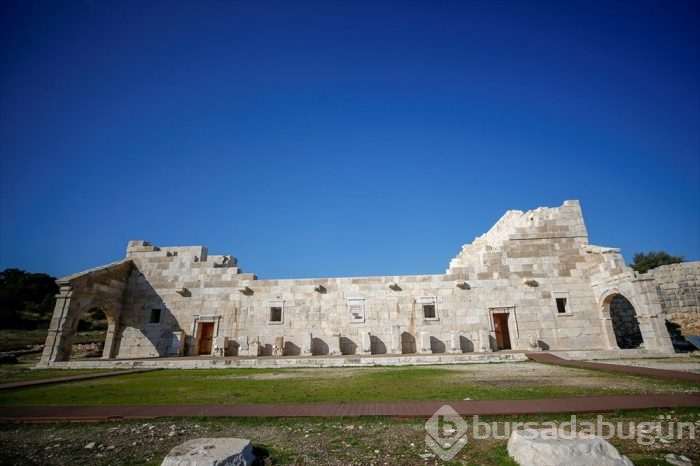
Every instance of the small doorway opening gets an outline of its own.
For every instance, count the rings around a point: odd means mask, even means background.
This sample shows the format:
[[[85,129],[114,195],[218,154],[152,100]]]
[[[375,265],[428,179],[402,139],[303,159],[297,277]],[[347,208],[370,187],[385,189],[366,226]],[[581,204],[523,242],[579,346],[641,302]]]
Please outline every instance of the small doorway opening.
[[[108,325],[108,321],[103,309],[96,307],[83,312],[79,319],[74,336],[71,351],[70,359],[98,358],[103,356],[104,348]]]
[[[211,354],[212,348],[212,343],[214,332],[214,322],[200,322],[200,333],[198,345],[198,355],[207,355]]]
[[[620,294],[615,294],[607,299],[606,302],[611,318],[617,344],[620,349],[634,349],[643,347],[643,339],[637,318],[636,311],[630,301],[624,296]]]
[[[496,350],[507,350],[511,349],[511,345],[508,324],[509,313],[506,312],[502,313],[493,313],[493,319],[496,342]]]

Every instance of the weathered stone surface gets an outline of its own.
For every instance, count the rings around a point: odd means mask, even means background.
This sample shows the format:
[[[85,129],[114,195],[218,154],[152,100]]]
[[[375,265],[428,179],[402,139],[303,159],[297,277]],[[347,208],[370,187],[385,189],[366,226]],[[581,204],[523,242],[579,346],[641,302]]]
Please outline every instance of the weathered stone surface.
[[[371,336],[369,332],[363,332],[361,336],[362,344],[362,346],[361,353],[367,355],[371,354]]]
[[[275,356],[283,356],[284,354],[284,337],[276,337],[274,343],[272,351],[272,355]]]
[[[172,449],[161,464],[161,466],[251,466],[255,459],[252,446],[250,440],[237,438],[201,438],[188,441]]]
[[[238,341],[238,356],[249,356],[250,354],[250,345],[248,336],[239,336]]]
[[[675,466],[693,466],[692,461],[687,457],[682,455],[678,455],[670,453],[665,456],[665,461]]]
[[[653,278],[665,319],[677,326],[680,335],[700,335],[700,262],[688,262],[684,263],[661,266],[651,270],[642,276]]]
[[[490,342],[490,335],[488,331],[484,330],[479,330],[479,348],[480,352],[491,352],[492,350]]]
[[[432,352],[431,348],[431,344],[430,335],[428,332],[420,332],[420,353],[430,353]]]
[[[340,342],[341,337],[340,333],[333,333],[329,340],[329,355],[334,356],[341,355]]]
[[[205,354],[249,356],[332,356],[341,355],[489,352],[509,347],[515,350],[533,350],[530,335],[536,335],[542,349],[569,351],[618,349],[619,326],[627,326],[642,338],[644,349],[660,353],[673,351],[664,320],[669,315],[694,316],[699,304],[700,265],[678,267],[639,276],[626,266],[618,250],[590,245],[578,201],[567,201],[560,207],[508,212],[486,233],[463,247],[444,274],[427,275],[275,280],[257,280],[256,275],[242,272],[234,257],[209,255],[205,247],[157,247],[141,240],[129,242],[125,260],[57,280],[61,286],[40,365],[50,366],[69,358],[71,340],[81,313],[93,307],[103,307],[110,323],[103,356],[120,359]],[[624,296],[634,307],[635,318],[618,319],[620,297]],[[506,314],[507,336],[497,335],[493,316]]]
[[[575,437],[571,432],[551,428],[535,430],[518,430],[513,432],[508,442],[508,453],[520,466],[635,466],[628,458],[620,454],[615,447],[605,440],[595,436],[589,436],[578,433]]]
[[[391,344],[390,348],[388,352],[391,354],[402,354],[401,330],[399,325],[392,325],[390,329],[390,338]]]
[[[458,331],[452,331],[451,333],[450,344],[450,352],[453,353],[462,353],[461,349],[460,336]]]
[[[312,350],[313,338],[312,333],[306,331],[303,335],[302,346],[301,351],[301,355],[305,356],[309,356],[312,355]]]

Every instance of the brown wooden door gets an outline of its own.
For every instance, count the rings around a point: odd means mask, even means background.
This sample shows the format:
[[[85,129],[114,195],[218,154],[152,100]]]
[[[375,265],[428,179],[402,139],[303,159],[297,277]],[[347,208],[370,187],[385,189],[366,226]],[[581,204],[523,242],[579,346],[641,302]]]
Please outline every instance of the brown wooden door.
[[[199,342],[198,355],[207,354],[205,355],[211,354],[212,346],[212,342],[214,330],[214,325],[213,321],[208,323],[200,323],[201,329],[200,337]]]
[[[493,314],[497,350],[511,349],[511,346],[509,334],[508,321],[509,313],[500,313],[496,314]]]

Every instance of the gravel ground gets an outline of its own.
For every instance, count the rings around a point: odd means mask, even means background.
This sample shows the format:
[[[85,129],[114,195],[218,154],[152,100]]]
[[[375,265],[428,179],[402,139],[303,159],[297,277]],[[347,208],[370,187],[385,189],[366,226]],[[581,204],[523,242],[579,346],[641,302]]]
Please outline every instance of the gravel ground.
[[[150,422],[115,422],[74,424],[0,424],[0,464],[72,465],[77,464],[104,465],[139,464],[159,464],[170,449],[188,440],[204,437],[237,437],[251,439],[263,465],[392,465],[412,466],[444,464],[426,447],[424,419],[356,418],[346,419],[274,419],[242,420],[238,419],[202,420],[167,419]],[[663,438],[663,429],[652,445],[640,445],[633,439],[611,439],[612,443],[635,462],[656,465],[668,453],[687,456],[696,461],[700,459],[700,443],[690,438],[676,440]],[[506,451],[506,438],[477,440],[467,436],[465,446],[450,464],[509,464]],[[659,419],[658,411],[608,415],[603,419],[608,422],[649,422]],[[549,420],[568,421],[569,418],[532,417],[525,418],[480,418],[481,422],[498,422],[498,432],[503,436],[505,422],[516,421],[544,422]],[[700,409],[668,413],[669,421],[694,422],[700,429]],[[587,419],[581,415],[577,421]]]

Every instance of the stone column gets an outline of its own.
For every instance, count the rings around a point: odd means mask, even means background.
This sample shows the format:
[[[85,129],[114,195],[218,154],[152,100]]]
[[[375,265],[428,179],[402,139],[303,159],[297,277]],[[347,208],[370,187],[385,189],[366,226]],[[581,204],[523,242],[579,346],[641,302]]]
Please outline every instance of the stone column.
[[[644,343],[645,349],[658,351],[671,354],[675,353],[668,331],[663,320],[658,318],[658,316],[642,316],[638,315],[637,318]]]
[[[639,279],[633,282],[637,296],[632,303],[636,312],[640,330],[644,343],[646,349],[671,354],[675,353],[670,336],[666,327],[659,296],[656,289],[656,285],[654,279]]]
[[[539,346],[539,341],[536,333],[531,333],[529,334],[528,335],[528,349],[531,351],[540,351],[541,349]]]
[[[260,355],[261,351],[261,345],[259,339],[256,338],[250,345],[249,354],[250,356],[254,356],[256,357]]]
[[[361,337],[361,341],[362,345],[361,349],[361,353],[365,355],[370,355],[371,353],[371,337],[370,332],[362,332]]]
[[[490,335],[489,331],[481,329],[483,330],[479,330],[479,352],[492,352],[490,340]]]
[[[611,317],[607,316],[601,318],[602,333],[603,343],[606,349],[611,350],[615,349],[619,349],[616,339]]]
[[[108,322],[108,327],[105,339],[104,347],[103,352],[102,359],[113,359],[116,355],[116,339],[117,330],[119,325],[119,318],[114,316],[114,311],[110,311],[104,310],[105,314],[107,314]]]
[[[103,352],[102,359],[111,359],[115,357],[116,327],[110,324],[106,334]]]
[[[340,344],[341,334],[339,333],[333,333],[331,336],[329,344],[329,355],[333,356],[342,354],[340,348]]]
[[[218,357],[224,357],[226,354],[226,347],[228,342],[228,338],[220,335],[214,338],[214,355]]]
[[[461,347],[460,339],[460,335],[458,331],[452,331],[451,333],[450,344],[450,352],[455,354],[460,353],[462,352]]]
[[[250,354],[250,349],[249,338],[246,336],[239,336],[238,341],[239,346],[238,351],[238,356],[249,356]]]
[[[398,325],[392,325],[390,330],[391,338],[391,347],[389,351],[390,354],[402,354],[402,346],[400,326]]]
[[[197,338],[193,335],[187,335],[185,339],[185,355],[187,356],[191,356],[196,355],[197,345]]]
[[[305,332],[303,335],[301,353],[302,356],[311,356],[312,354],[312,344],[313,340],[312,333],[310,332]]]
[[[432,353],[430,338],[430,336],[429,332],[420,332],[420,353]]]
[[[56,302],[41,359],[38,366],[43,367],[47,367],[54,362],[67,361],[70,356],[73,332],[73,319],[69,317],[70,313],[72,290],[71,286],[61,286],[59,293],[56,297]]]
[[[183,330],[178,331],[180,332],[175,332],[176,337],[178,341],[178,347],[176,353],[177,356],[184,356],[186,348],[186,340],[187,336],[185,331]]]
[[[284,354],[284,337],[279,336],[275,338],[272,352],[273,356],[283,356]]]

